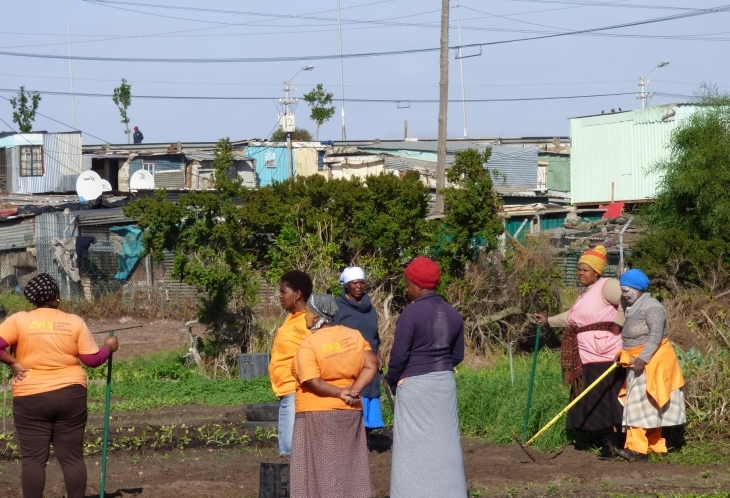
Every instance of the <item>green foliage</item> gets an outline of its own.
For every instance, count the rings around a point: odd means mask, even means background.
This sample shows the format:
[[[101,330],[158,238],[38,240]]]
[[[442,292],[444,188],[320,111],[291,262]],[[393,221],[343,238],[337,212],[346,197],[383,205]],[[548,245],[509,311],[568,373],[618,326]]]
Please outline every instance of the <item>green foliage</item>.
[[[132,100],[131,97],[131,86],[127,83],[126,79],[123,79],[119,87],[114,88],[112,99],[114,103],[118,108],[121,118],[121,123],[125,125],[125,132],[129,143],[129,139],[130,131],[128,125],[130,121],[127,113],[128,109],[131,105]]]
[[[20,86],[18,95],[9,99],[10,104],[13,108],[13,121],[18,125],[20,133],[31,133],[38,106],[41,100],[41,95],[37,92],[30,91],[26,93],[24,86]]]
[[[333,98],[333,94],[326,91],[320,82],[316,87],[308,93],[304,95],[303,99],[311,107],[310,119],[317,123],[316,136],[316,140],[319,140],[319,132],[320,126],[334,115],[335,111],[335,107],[331,105]]]
[[[24,296],[16,293],[4,293],[0,295],[0,304],[4,307],[7,312],[8,316],[19,311],[30,311],[35,307],[27,301]]]
[[[454,161],[446,176],[450,186],[442,190],[446,211],[440,231],[441,239],[439,259],[443,266],[453,271],[459,271],[466,263],[477,260],[482,249],[489,251],[497,247],[497,237],[504,230],[502,221],[498,214],[502,202],[493,189],[492,175],[484,166],[491,155],[491,148],[487,148],[482,154],[474,148],[456,152]]]
[[[312,138],[311,134],[308,130],[301,128],[296,128],[294,132],[292,132],[292,142],[311,142]],[[281,128],[277,128],[273,133],[270,140],[273,142],[286,142],[286,134]]]
[[[228,138],[218,141],[213,163],[217,192],[191,192],[180,197],[177,203],[166,201],[166,191],[159,191],[154,198],[141,199],[125,208],[127,215],[139,218],[139,226],[145,230],[142,239],[146,253],[161,261],[166,250],[174,254],[174,276],[191,285],[195,285],[201,290],[198,317],[201,322],[211,327],[222,349],[229,345],[246,346],[249,319],[248,307],[257,291],[257,282],[250,269],[252,257],[245,249],[253,235],[241,212],[233,202],[234,196],[245,193],[241,181],[230,177],[230,171],[233,164],[232,147]]]

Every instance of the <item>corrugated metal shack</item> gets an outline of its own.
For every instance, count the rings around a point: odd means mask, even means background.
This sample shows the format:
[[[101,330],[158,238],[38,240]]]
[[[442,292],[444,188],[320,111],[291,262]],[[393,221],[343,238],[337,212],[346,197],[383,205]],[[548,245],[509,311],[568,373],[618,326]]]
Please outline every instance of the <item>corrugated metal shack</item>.
[[[573,204],[593,205],[615,201],[642,202],[655,197],[660,175],[650,170],[657,162],[668,157],[668,147],[671,134],[677,126],[697,109],[693,104],[671,104],[615,113],[572,118],[570,122],[572,147],[571,154],[571,192]]]
[[[0,192],[26,194],[74,191],[77,177],[82,171],[82,141],[80,132],[49,133],[45,132],[35,133],[4,133],[0,135]]]

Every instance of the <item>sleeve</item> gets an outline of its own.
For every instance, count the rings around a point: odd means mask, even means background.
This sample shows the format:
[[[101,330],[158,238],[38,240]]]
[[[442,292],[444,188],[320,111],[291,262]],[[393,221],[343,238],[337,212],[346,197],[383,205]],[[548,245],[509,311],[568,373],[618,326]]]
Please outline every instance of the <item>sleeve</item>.
[[[462,321],[457,337],[452,349],[451,354],[452,363],[454,368],[462,362],[464,358],[465,345],[464,344],[464,325]]]
[[[17,320],[15,313],[0,324],[0,338],[4,339],[8,346],[12,346],[17,344],[19,334]]]
[[[314,350],[308,342],[303,342],[296,355],[296,368],[293,368],[293,372],[300,384],[313,379],[321,377],[321,372],[316,354]]]
[[[79,355],[94,355],[98,353],[99,349],[95,342],[93,337],[84,321],[80,317],[76,317],[78,321],[77,326],[79,330],[77,340],[77,344]]]
[[[564,328],[569,326],[568,319],[569,311],[565,312],[548,318],[548,323],[551,328]]]
[[[391,387],[391,389],[395,389],[399,380],[407,365],[409,360],[415,328],[411,315],[407,310],[404,310],[397,322],[394,336],[394,340],[390,354],[388,366],[388,370],[385,376],[386,380]]]
[[[605,303],[610,304],[617,307],[617,314],[614,320],[614,322],[622,327],[626,320],[623,309],[620,305],[621,295],[620,285],[618,279],[610,278],[605,282],[602,292],[602,297]]]
[[[79,354],[79,359],[84,365],[88,367],[95,368],[100,366],[104,364],[108,359],[111,353],[108,348],[102,348],[95,354]]]
[[[648,364],[659,347],[663,338],[664,329],[666,324],[666,312],[663,306],[657,305],[645,310],[645,321],[649,329],[649,333],[645,345],[638,357]]]
[[[10,347],[10,346],[1,336],[0,339],[0,359],[4,355],[8,347]]]
[[[364,351],[373,351],[371,347],[367,341],[363,338],[362,339],[363,347]]]

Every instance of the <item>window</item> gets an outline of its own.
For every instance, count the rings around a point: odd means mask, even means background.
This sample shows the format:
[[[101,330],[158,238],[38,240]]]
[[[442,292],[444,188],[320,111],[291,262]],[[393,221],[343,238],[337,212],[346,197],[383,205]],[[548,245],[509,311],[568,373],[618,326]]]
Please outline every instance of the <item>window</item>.
[[[144,170],[150,172],[154,177],[155,171],[155,163],[153,162],[146,162],[144,163],[143,164],[143,168]]]
[[[43,176],[43,167],[42,146],[38,145],[33,145],[29,146],[20,146],[20,176]]]
[[[326,169],[324,160],[325,152],[326,151],[318,151],[317,163],[317,167],[318,171],[325,171]]]
[[[265,167],[268,168],[276,168],[276,156],[275,152],[272,151],[268,152],[269,151],[265,152]]]

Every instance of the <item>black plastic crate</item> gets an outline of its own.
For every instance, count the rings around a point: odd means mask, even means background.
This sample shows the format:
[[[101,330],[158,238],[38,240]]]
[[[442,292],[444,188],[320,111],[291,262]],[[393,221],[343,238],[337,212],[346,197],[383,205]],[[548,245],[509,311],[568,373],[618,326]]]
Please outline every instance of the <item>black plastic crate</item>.
[[[259,498],[289,498],[289,463],[274,463],[260,462],[260,475]]]

